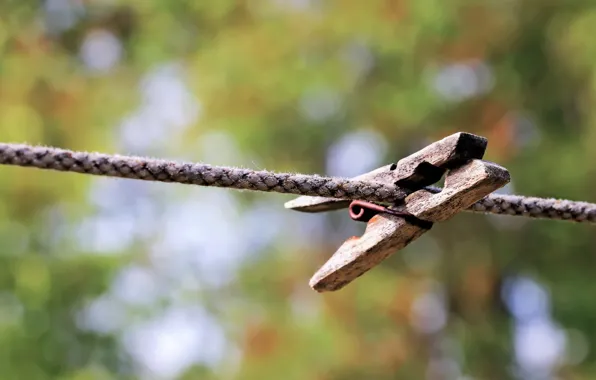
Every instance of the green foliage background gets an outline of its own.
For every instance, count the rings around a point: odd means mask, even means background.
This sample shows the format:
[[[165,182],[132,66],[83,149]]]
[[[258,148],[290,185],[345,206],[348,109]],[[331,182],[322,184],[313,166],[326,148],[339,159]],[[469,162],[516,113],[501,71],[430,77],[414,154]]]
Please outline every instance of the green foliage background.
[[[344,239],[362,230],[341,213],[326,216],[296,215],[282,208],[288,197],[126,181],[4,167],[0,171],[0,379],[126,379],[131,378],[230,379],[466,379],[533,378],[516,371],[515,321],[501,298],[501,287],[511,275],[530,276],[548,291],[553,319],[567,336],[567,352],[549,368],[560,379],[590,379],[595,377],[596,237],[593,226],[464,215],[437,226],[417,242],[339,293],[318,295],[308,289],[308,279]],[[324,173],[333,144],[350,132],[372,133],[385,141],[380,164],[392,162],[423,145],[459,130],[489,137],[487,159],[506,166],[512,174],[511,192],[596,202],[596,107],[592,106],[596,96],[596,6],[590,1],[298,0],[219,0],[53,1],[5,0],[0,2],[0,141],[39,143],[72,149],[151,155],[282,171]],[[127,348],[127,334],[173,307],[201,307],[224,332],[226,344],[215,359],[186,366],[179,372],[159,375]],[[206,281],[199,272],[164,271],[172,247],[159,240],[174,219],[190,233],[215,234],[211,219],[235,220],[254,216],[247,225],[231,224],[224,237],[249,248],[227,281]],[[200,104],[195,117],[165,124],[168,129],[149,144],[122,144],[123,122],[146,102],[141,90],[148,74],[165,66],[180,74],[191,98]],[[102,320],[119,319],[118,327],[105,330],[85,328],[81,314],[90,304],[112,292],[122,270],[133,267],[148,273],[159,295],[142,304],[112,303]],[[116,209],[122,213],[142,198],[154,211],[126,228],[115,222],[81,240],[79,227],[101,212],[97,194],[112,186],[127,194]],[[413,309],[422,295],[438,288],[446,301],[446,322],[439,332],[423,333],[413,322]],[[117,58],[103,69],[94,70],[85,62],[84,45],[99,34],[120,47]],[[194,256],[217,257],[222,240],[195,246]],[[451,96],[442,96],[435,84],[449,68]],[[124,233],[131,241],[109,250],[102,241]],[[186,210],[185,201],[192,200],[196,214],[177,221],[176,210]],[[145,138],[156,119],[149,117],[135,138]],[[275,231],[266,244],[258,244],[262,230]],[[210,350],[207,338],[199,342],[200,350]],[[411,257],[431,257],[411,266]],[[144,293],[142,285],[132,292]]]

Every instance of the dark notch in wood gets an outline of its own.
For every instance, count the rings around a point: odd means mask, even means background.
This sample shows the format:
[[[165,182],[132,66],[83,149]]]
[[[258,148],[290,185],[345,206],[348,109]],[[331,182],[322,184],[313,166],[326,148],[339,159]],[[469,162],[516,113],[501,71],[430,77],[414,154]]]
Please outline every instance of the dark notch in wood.
[[[456,148],[453,153],[453,156],[448,159],[444,167],[447,169],[452,169],[460,166],[472,159],[482,159],[487,149],[488,141],[486,138],[468,133],[462,132],[456,144]]]
[[[437,182],[442,178],[446,171],[447,170],[424,161],[419,164],[414,170],[413,174],[406,178],[395,181],[396,186],[412,191],[414,191]]]
[[[418,190],[424,187],[435,183],[441,179],[447,170],[460,166],[472,159],[482,159],[485,153],[488,142],[486,138],[465,132],[461,132],[449,136],[428,146],[417,152],[401,160],[397,163],[396,168],[400,172],[399,179],[395,181],[395,185],[409,190]]]

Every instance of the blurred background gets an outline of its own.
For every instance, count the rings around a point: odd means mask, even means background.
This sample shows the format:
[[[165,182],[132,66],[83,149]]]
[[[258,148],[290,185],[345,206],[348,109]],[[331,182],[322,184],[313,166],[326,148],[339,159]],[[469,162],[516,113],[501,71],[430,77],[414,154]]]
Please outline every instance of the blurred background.
[[[508,379],[596,379],[596,235],[593,225],[464,214],[442,224],[338,293],[318,294],[308,288],[308,279],[348,236],[361,234],[365,225],[350,220],[346,212],[303,214],[283,209],[290,196],[104,178],[11,167],[0,167],[0,379],[126,379],[424,379],[435,380]],[[489,137],[487,159],[508,167],[513,179],[504,192],[596,202],[596,106],[596,3],[589,1],[498,0],[492,1],[398,0],[135,0],[1,0],[0,5],[0,141],[51,145],[69,149],[140,155],[282,171],[353,176],[401,158],[431,142],[461,130]]]

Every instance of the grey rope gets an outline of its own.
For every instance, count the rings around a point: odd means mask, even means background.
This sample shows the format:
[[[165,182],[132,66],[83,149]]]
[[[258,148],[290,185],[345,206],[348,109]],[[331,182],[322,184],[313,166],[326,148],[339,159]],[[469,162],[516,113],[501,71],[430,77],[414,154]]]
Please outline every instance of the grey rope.
[[[563,200],[551,198],[543,198],[514,195],[491,194],[477,202],[465,211],[480,213],[520,216],[541,219],[550,219],[589,223],[596,223],[596,204],[592,203],[577,201]],[[442,189],[433,187],[428,187],[426,189],[434,192],[438,192]]]
[[[408,194],[400,188],[375,182],[367,182],[350,179],[264,171],[169,161],[157,159],[72,151],[56,148],[4,143],[0,143],[0,164],[11,165],[123,178],[230,188],[245,190],[272,192],[387,203],[402,199]],[[510,195],[491,194],[476,203],[467,210],[472,212],[523,216],[535,218],[554,219],[582,222],[596,223],[596,204],[581,202]],[[428,191],[439,192],[440,188],[428,187]]]
[[[354,200],[359,199],[375,202],[393,202],[403,198],[407,195],[401,188],[376,182],[366,182],[347,179],[310,175],[283,173],[276,173],[246,169],[169,161],[157,159],[72,151],[56,148],[4,143],[0,143],[0,164],[21,166],[80,173],[151,181],[168,182],[269,192],[273,192]]]

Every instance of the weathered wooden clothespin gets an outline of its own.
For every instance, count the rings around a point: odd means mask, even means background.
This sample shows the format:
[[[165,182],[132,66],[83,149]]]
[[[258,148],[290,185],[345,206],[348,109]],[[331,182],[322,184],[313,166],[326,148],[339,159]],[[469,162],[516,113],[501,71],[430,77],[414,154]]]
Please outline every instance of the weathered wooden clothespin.
[[[446,220],[509,182],[510,178],[508,171],[499,165],[481,160],[485,153],[487,142],[485,138],[467,133],[456,133],[432,144],[394,164],[385,166],[357,177],[360,180],[373,181],[394,184],[406,191],[409,195],[401,201],[388,206],[359,201],[348,201],[317,197],[300,197],[285,204],[286,208],[306,212],[322,212],[349,207],[351,217],[355,220],[367,222],[366,230],[362,236],[349,238],[315,274],[310,281],[310,286],[318,292],[331,291],[340,289],[419,237],[431,228],[433,223]],[[437,193],[423,188],[440,180],[447,173],[443,189]]]

